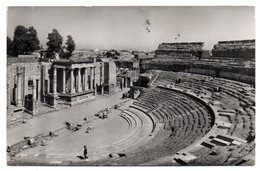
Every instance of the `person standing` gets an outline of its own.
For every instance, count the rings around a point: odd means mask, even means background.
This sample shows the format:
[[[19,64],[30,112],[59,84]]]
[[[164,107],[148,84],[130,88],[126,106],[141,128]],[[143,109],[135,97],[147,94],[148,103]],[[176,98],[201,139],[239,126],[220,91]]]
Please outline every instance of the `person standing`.
[[[84,145],[84,149],[83,156],[84,154],[84,159],[85,159],[89,158],[87,156],[87,149],[86,145]]]

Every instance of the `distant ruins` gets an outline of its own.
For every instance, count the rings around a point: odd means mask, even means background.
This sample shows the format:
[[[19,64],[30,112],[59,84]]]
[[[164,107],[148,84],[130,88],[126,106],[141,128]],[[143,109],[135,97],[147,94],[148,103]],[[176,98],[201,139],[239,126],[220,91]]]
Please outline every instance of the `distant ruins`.
[[[180,43],[163,43],[159,45],[157,50],[155,51],[155,55],[157,56],[168,55],[174,58],[177,57],[189,57],[187,58],[194,56],[201,58],[204,44],[204,42],[184,42]]]
[[[250,59],[255,58],[255,40],[236,40],[234,41],[218,41],[218,44],[214,45],[214,47],[212,50],[212,57],[216,57],[233,58],[246,58]]]
[[[203,51],[203,43],[200,42],[196,43],[164,43],[160,44],[155,52],[155,58],[152,60],[146,61],[142,61],[140,65],[142,71],[154,69],[170,71],[177,71],[193,73],[225,78],[239,81],[251,84],[255,84],[255,40],[242,40],[240,41],[221,41],[216,45],[212,51],[212,56],[207,55],[209,52]]]

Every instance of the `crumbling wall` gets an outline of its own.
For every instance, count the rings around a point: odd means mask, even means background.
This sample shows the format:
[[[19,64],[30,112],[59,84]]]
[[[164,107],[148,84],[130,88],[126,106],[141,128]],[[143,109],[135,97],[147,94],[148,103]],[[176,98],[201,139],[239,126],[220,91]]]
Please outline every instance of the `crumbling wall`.
[[[104,79],[105,89],[103,89],[107,92],[105,93],[113,93],[115,90],[117,82],[116,72],[117,68],[115,62],[111,61],[107,61],[109,62],[104,62]]]
[[[219,77],[225,78],[233,80],[247,83],[251,84],[255,84],[255,78],[256,77],[242,74],[240,74],[230,72],[220,71],[219,73]]]
[[[238,58],[255,58],[255,41],[254,39],[252,40],[246,40],[228,41],[219,41],[218,44],[214,45],[214,47],[212,50],[212,57],[219,57]]]
[[[16,66],[10,65],[8,65],[7,70],[7,106],[12,105],[10,104],[14,102],[14,97],[13,99],[14,93],[14,89],[16,82]]]
[[[164,43],[160,44],[155,52],[156,57],[162,56],[164,55],[168,55],[172,57],[186,57],[199,56],[201,57],[204,44],[204,42],[182,42],[178,43]]]
[[[217,76],[217,71],[215,70],[209,69],[195,68],[190,68],[188,71],[188,72],[198,74],[212,76],[214,77]]]
[[[100,85],[102,84],[102,80],[100,78],[102,70],[101,72],[101,65],[103,68],[103,64],[101,63],[96,63],[93,65],[97,66],[95,68],[95,77],[94,75],[95,79],[95,85],[101,86]]]
[[[141,68],[143,71],[150,70],[162,70],[166,71],[183,72],[187,72],[205,75],[216,77],[220,77],[229,79],[246,83],[255,85],[255,73],[254,68],[222,68],[218,66],[206,65],[199,65],[195,66],[191,64],[184,64],[186,63],[180,64],[174,64],[163,62],[153,62],[155,63],[149,62],[151,63],[143,63],[141,66],[143,67]]]
[[[15,101],[13,101],[13,97],[15,93],[14,91],[15,85],[17,82],[17,68],[20,68],[21,74],[21,88],[22,102],[24,103],[25,96],[29,94],[32,94],[32,89],[29,85],[28,87],[28,81],[30,80],[34,80],[34,84],[36,85],[36,80],[38,80],[38,99],[39,99],[41,91],[41,67],[39,63],[37,62],[33,63],[15,63],[11,65],[8,65],[7,70],[7,77],[8,91],[8,104]]]
[[[116,85],[116,66],[114,62],[112,61],[110,61],[109,64],[109,83],[112,84]]]

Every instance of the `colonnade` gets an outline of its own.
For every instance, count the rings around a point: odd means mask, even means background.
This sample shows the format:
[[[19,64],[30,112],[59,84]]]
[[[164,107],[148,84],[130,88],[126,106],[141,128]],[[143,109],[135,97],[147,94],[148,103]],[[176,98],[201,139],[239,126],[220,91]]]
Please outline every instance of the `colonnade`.
[[[83,91],[92,90],[94,89],[93,85],[95,80],[95,76],[94,75],[95,71],[95,67],[83,67],[79,68],[73,67],[74,68],[69,68],[70,76],[70,86],[69,90],[70,94],[78,93]],[[52,81],[53,87],[53,94],[57,94],[57,68],[61,68],[62,70],[62,89],[61,91],[62,93],[66,93],[65,88],[66,90],[66,67],[60,67],[54,66],[53,69],[53,77]],[[90,79],[89,81],[88,74],[88,68],[90,68]],[[81,70],[85,70],[84,71],[83,75],[81,74]],[[75,72],[73,71],[76,71],[76,75],[74,75]],[[75,81],[77,77],[77,82],[75,82]],[[89,86],[89,82],[90,80],[90,85]],[[80,77],[82,76],[83,78]]]

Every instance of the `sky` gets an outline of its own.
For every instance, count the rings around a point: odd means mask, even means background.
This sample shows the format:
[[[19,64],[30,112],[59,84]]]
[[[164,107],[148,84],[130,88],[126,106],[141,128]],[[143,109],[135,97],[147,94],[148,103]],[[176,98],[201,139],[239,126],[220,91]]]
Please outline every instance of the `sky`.
[[[68,35],[72,36],[76,44],[76,49],[123,49],[152,51],[156,49],[160,43],[167,42],[190,42],[194,41],[205,42],[204,49],[211,49],[217,41],[230,40],[255,39],[255,11],[254,7],[247,6],[219,7],[183,7],[179,6],[163,7],[129,7],[123,7],[9,7],[7,15],[7,35],[13,39],[14,28],[18,25],[22,25],[26,27],[34,26],[38,33],[38,37],[42,46],[46,47],[48,33],[52,32],[53,28],[57,29],[63,37],[63,43],[64,45]],[[149,19],[150,26],[145,21]],[[150,32],[147,31],[146,27],[149,27]]]

